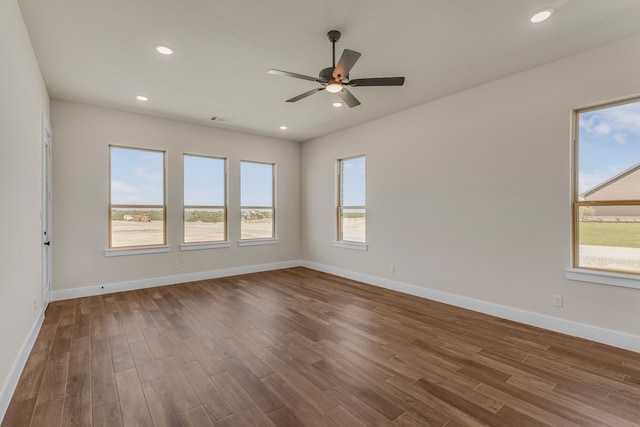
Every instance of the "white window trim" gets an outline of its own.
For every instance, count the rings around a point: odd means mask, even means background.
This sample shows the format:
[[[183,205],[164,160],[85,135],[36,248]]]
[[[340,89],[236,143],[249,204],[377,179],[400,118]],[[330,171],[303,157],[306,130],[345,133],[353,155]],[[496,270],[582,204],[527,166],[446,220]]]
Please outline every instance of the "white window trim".
[[[227,248],[231,247],[231,242],[227,241],[221,241],[219,242],[213,242],[191,243],[184,243],[180,245],[180,250],[183,251],[199,250],[210,249]]]
[[[162,253],[170,252],[170,246],[166,245],[162,245],[158,246],[135,247],[129,248],[117,248],[105,249],[105,256],[110,257],[116,256],[137,255],[141,254]]]
[[[368,244],[366,243],[355,242],[343,241],[334,241],[333,244],[334,248],[335,247],[354,250],[367,251],[368,249]]]
[[[248,246],[252,246],[269,245],[278,244],[279,242],[278,238],[263,238],[259,239],[246,239],[240,240],[238,241],[238,245],[239,247]]]
[[[629,274],[591,270],[578,268],[568,268],[566,271],[566,278],[571,280],[594,283],[606,285],[630,288],[640,289],[640,276]]]

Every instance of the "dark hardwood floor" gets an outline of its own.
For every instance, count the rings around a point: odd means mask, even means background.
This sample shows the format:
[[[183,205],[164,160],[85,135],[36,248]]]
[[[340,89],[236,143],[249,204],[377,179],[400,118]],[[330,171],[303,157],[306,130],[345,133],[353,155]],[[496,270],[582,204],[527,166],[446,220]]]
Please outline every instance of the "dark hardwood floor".
[[[640,425],[640,354],[630,352],[355,282],[303,268],[289,269],[50,303],[42,328],[1,426],[243,426],[449,426],[623,426]]]

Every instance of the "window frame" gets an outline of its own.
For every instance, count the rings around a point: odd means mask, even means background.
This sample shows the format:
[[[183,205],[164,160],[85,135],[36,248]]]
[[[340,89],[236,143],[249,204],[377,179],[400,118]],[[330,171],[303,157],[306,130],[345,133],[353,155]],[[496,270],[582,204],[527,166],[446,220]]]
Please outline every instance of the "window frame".
[[[190,153],[183,153],[183,185],[182,234],[183,232],[181,248],[183,250],[192,247],[215,247],[218,245],[223,245],[220,247],[227,247],[224,244],[228,242],[228,158],[207,155]],[[223,189],[224,193],[223,198],[224,206],[212,205],[189,205],[185,204],[185,184],[184,180],[185,172],[185,156],[204,158],[223,161],[224,176]],[[186,209],[222,209],[224,220],[224,238],[221,240],[213,240],[194,242],[186,242]]]
[[[584,108],[574,109],[573,113],[572,186],[572,220],[571,234],[572,242],[572,267],[568,271],[567,277],[571,279],[627,287],[640,287],[640,283],[630,283],[640,279],[640,271],[623,270],[580,265],[580,259],[579,241],[580,237],[579,228],[580,207],[612,206],[640,206],[640,199],[619,200],[619,199],[588,201],[580,200],[579,183],[580,166],[579,162],[580,128],[580,114],[633,103],[640,103],[640,96],[616,101],[601,103]]]
[[[366,154],[359,154],[353,156],[337,159],[337,205],[336,210],[337,232],[335,246],[353,249],[366,249],[367,245],[366,224],[367,213],[366,200]],[[345,161],[354,160],[362,157],[365,161],[365,205],[359,206],[343,205],[343,166]],[[362,209],[365,213],[365,231],[364,242],[349,240],[345,240],[343,235],[342,212],[346,209]]]
[[[146,250],[150,250],[154,253],[153,248],[161,248],[167,246],[167,154],[166,150],[155,149],[135,147],[115,144],[108,144],[109,152],[109,187],[108,224],[108,248],[106,252],[109,257],[119,253],[128,254],[139,253]],[[132,204],[112,204],[112,168],[113,164],[112,157],[112,148],[157,153],[161,153],[163,159],[162,164],[163,182],[162,186],[163,196],[163,205]],[[163,213],[163,241],[159,244],[122,246],[113,247],[112,213],[113,209],[119,208],[132,209],[161,209]]]
[[[276,175],[277,170],[276,163],[272,162],[248,160],[241,160],[240,163],[240,235],[239,244],[242,246],[250,246],[253,241],[257,245],[264,244],[265,242],[272,243],[277,243],[276,230],[276,186],[277,182]],[[242,163],[248,163],[266,165],[271,166],[272,183],[271,192],[271,206],[248,206],[242,205]],[[269,237],[242,238],[242,212],[246,209],[271,209],[272,217],[271,232],[271,236]]]

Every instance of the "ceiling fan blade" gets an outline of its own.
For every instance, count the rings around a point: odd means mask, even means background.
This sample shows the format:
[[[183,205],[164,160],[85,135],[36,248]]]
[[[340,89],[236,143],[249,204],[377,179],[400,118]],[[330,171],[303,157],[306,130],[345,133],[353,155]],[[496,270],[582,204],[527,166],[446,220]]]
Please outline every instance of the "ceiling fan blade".
[[[360,101],[350,92],[345,88],[340,92],[338,92],[338,94],[341,98],[348,106],[352,108],[357,106],[360,105]]]
[[[299,74],[290,72],[272,69],[271,69],[267,71],[268,74],[284,76],[296,78],[306,80],[312,81],[320,83],[324,83],[323,81],[317,78]]]
[[[347,49],[345,49],[342,54],[341,58],[337,64],[333,73],[333,77],[337,80],[341,80],[346,78],[349,74],[350,71],[357,61],[361,55],[359,52],[354,51]]]
[[[349,84],[351,86],[403,86],[405,78],[403,77],[385,77],[383,78],[375,78],[355,79],[350,81]]]
[[[296,102],[313,94],[320,91],[324,90],[323,86],[320,88],[316,88],[311,90],[292,98],[287,100],[286,102]]]

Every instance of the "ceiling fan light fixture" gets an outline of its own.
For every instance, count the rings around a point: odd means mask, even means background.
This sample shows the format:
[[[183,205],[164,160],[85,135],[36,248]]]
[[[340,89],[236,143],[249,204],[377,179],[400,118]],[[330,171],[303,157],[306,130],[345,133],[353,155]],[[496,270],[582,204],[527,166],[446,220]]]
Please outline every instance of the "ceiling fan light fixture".
[[[341,83],[337,81],[332,81],[327,84],[325,88],[326,91],[332,93],[337,93],[342,91],[343,87]]]

